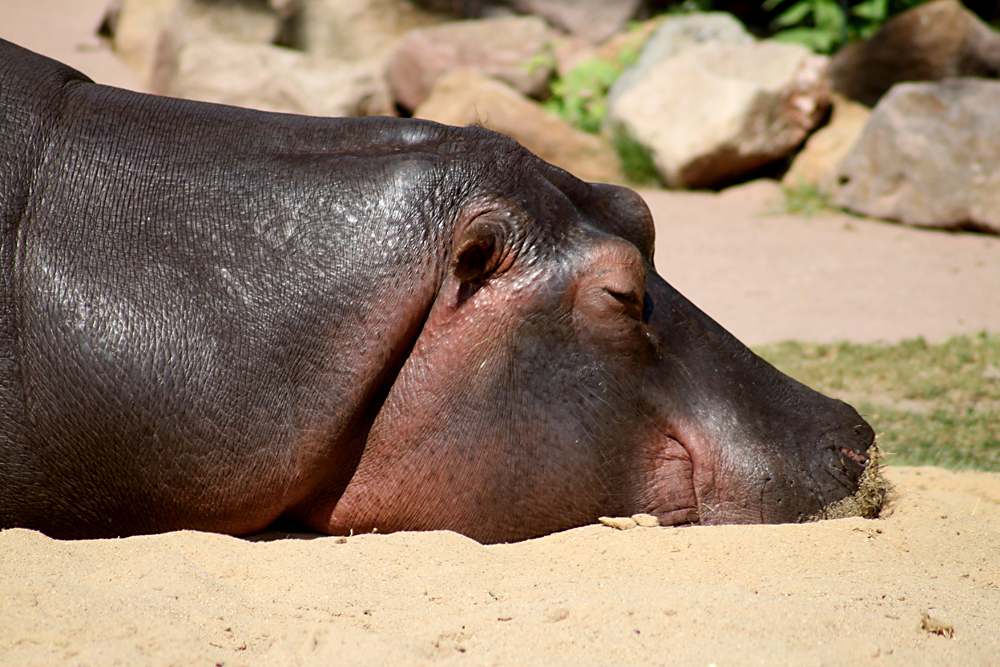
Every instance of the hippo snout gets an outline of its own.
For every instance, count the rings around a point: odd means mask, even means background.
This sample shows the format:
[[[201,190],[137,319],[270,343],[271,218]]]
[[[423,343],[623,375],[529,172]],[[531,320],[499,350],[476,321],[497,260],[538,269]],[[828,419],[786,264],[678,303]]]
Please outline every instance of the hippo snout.
[[[825,451],[827,460],[826,468],[832,481],[832,489],[821,488],[821,499],[825,505],[857,491],[859,481],[870,462],[869,450],[875,440],[875,433],[871,426],[850,406],[839,401],[845,412],[851,413],[841,426],[824,433],[820,441],[820,449]]]
[[[823,397],[836,425],[823,427],[818,436],[800,435],[803,446],[798,457],[794,456],[789,460],[780,455],[771,457],[767,476],[761,485],[759,522],[766,523],[802,522],[826,516],[828,508],[858,492],[862,477],[872,460],[870,449],[875,441],[875,433],[871,426],[851,407],[843,402]],[[779,446],[774,454],[782,450]]]

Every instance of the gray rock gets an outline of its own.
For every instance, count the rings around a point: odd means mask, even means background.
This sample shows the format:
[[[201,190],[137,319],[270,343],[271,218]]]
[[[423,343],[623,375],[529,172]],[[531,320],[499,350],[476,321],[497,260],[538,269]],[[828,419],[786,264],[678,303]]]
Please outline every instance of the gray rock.
[[[181,10],[184,14],[183,21],[189,33],[188,41],[220,40],[252,44],[267,44],[274,41],[280,31],[280,18],[278,12],[265,0],[186,0],[181,6]]]
[[[558,34],[539,17],[513,17],[508,18],[453,22],[430,28],[412,31],[402,41],[389,60],[387,75],[395,99],[408,109],[414,109],[426,99],[438,77],[451,70],[471,68],[508,83],[522,93],[531,96],[541,96],[546,90],[556,62],[550,49]]]
[[[489,78],[474,70],[456,70],[439,78],[427,100],[417,108],[414,116],[456,126],[477,124],[510,136],[543,159],[572,173],[583,180],[620,183],[625,180],[619,158],[611,146],[601,137],[579,131],[548,112],[507,85]]]
[[[172,96],[253,108],[262,110],[322,116],[392,115],[393,109],[379,60],[348,62],[313,58],[304,54],[279,47],[218,42],[200,42],[187,45],[180,53],[177,71],[168,92]]]
[[[635,17],[642,4],[641,0],[512,0],[511,4],[516,11],[525,14],[532,14],[546,18],[553,26],[597,44],[623,29],[627,21]]]
[[[712,42],[697,44],[651,69],[646,77],[619,96],[610,107],[607,122],[611,133],[623,133],[648,149],[665,183],[672,188],[715,188],[737,180],[756,169],[790,153],[803,140],[822,117],[829,102],[829,82],[824,75],[827,59],[796,45],[764,41],[747,44]]]
[[[116,54],[140,79],[153,92],[164,92],[176,63],[177,55],[186,44],[197,41],[222,39],[235,42],[265,44],[272,42],[278,35],[281,28],[281,19],[276,11],[264,0],[122,0],[114,27],[114,46]]]
[[[621,75],[609,93],[609,104],[613,104],[616,99],[637,83],[645,78],[654,67],[695,45],[710,42],[720,42],[738,44],[750,44],[755,41],[753,37],[735,17],[726,12],[709,12],[670,17],[659,26],[643,47],[638,61]]]
[[[299,39],[294,45],[314,56],[344,60],[361,60],[378,56],[387,57],[409,31],[439,25],[447,20],[444,15],[423,10],[408,0],[300,0],[302,4],[300,19]]]
[[[969,76],[997,78],[1000,74],[1000,33],[992,29],[956,0],[933,0],[900,14],[889,21],[869,40],[853,43],[836,54],[831,64],[831,76],[835,89],[847,97],[872,107],[895,83],[939,80],[950,77]]]
[[[896,85],[877,105],[857,142],[841,163],[838,173],[838,189],[833,200],[836,204],[865,215],[890,219],[913,225],[947,228],[969,228],[1000,233],[1000,82],[980,79],[959,78],[939,82]]]

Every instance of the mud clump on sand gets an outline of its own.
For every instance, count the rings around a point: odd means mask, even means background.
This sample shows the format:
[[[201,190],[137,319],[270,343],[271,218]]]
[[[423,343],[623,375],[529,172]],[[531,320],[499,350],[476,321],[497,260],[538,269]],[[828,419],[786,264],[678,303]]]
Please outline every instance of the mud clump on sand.
[[[922,616],[920,626],[923,631],[945,637],[950,639],[954,637],[954,630],[953,626],[932,617],[925,612]]]
[[[893,496],[893,486],[884,476],[882,470],[882,454],[876,442],[869,449],[869,463],[859,481],[859,488],[854,494],[829,505],[822,510],[813,520],[843,518],[857,516],[869,519],[874,519],[879,517]]]

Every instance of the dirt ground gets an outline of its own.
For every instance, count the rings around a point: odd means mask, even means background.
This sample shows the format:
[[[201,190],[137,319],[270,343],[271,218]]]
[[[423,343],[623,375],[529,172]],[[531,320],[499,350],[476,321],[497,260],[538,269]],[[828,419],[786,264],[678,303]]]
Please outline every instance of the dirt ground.
[[[189,532],[114,540],[58,542],[24,529],[0,532],[0,665],[148,665],[504,664],[545,665],[661,664],[996,665],[1000,657],[1000,475],[924,468],[888,468],[898,491],[888,516],[877,520],[845,519],[804,525],[652,528],[618,531],[598,524],[512,545],[483,546],[450,532],[336,538],[252,540]],[[920,335],[932,340],[984,329],[1000,333],[1000,241],[991,237],[923,231],[842,216],[803,218],[775,214],[775,189],[761,182],[718,195],[644,192],[657,220],[656,266],[669,281],[747,343],[756,344],[787,339],[889,341]],[[134,87],[129,74],[87,34],[98,19],[104,0],[0,0],[0,36],[61,59],[105,82]]]

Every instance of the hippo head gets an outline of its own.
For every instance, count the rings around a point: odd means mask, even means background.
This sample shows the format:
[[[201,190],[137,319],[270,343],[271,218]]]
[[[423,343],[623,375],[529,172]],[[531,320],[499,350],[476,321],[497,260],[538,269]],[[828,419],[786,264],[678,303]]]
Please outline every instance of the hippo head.
[[[324,528],[333,532],[448,528],[485,542],[518,540],[595,521],[601,515],[655,514],[663,524],[777,523],[803,521],[856,490],[875,433],[849,405],[815,392],[767,364],[677,292],[658,274],[653,265],[654,227],[647,206],[636,193],[621,187],[584,183],[493,135],[489,173],[465,172],[467,186],[453,220],[436,295],[420,331],[373,424],[359,464]]]

